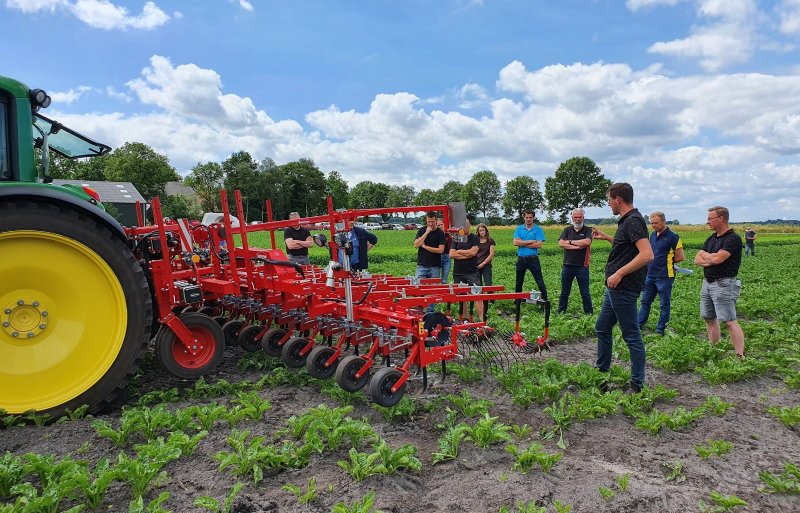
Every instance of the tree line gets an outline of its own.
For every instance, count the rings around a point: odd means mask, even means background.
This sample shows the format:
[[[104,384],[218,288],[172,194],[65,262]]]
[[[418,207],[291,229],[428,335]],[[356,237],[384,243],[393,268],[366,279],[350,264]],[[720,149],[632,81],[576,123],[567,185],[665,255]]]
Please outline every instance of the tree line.
[[[552,176],[545,179],[543,192],[538,181],[525,174],[509,180],[503,185],[492,170],[477,171],[465,183],[455,180],[446,181],[438,189],[424,188],[418,191],[408,185],[394,185],[364,180],[351,187],[338,171],[331,171],[325,175],[310,158],[278,165],[270,157],[257,162],[247,151],[235,152],[223,161],[197,163],[183,179],[170,164],[166,156],[139,142],[129,142],[105,156],[81,161],[73,161],[56,157],[51,164],[51,177],[67,179],[121,181],[131,182],[146,199],[161,197],[165,216],[198,218],[204,212],[220,212],[220,189],[241,191],[247,221],[266,219],[265,199],[271,200],[274,219],[286,219],[291,211],[296,211],[305,217],[322,214],[327,211],[326,197],[331,196],[335,208],[376,208],[433,205],[464,201],[469,218],[476,220],[481,219],[490,224],[521,221],[524,210],[546,212],[549,221],[565,223],[572,208],[603,205],[609,181],[603,176],[599,167],[589,157],[573,157],[561,163]],[[195,190],[199,200],[198,206],[182,196],[165,197],[165,184],[170,181],[181,181]],[[234,209],[232,193],[228,199]]]

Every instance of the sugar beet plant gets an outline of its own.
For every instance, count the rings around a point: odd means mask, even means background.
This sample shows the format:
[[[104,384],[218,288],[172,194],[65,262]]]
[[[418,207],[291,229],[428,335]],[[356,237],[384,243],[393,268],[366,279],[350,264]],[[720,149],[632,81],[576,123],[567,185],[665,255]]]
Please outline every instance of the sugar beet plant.
[[[374,451],[370,453],[364,453],[352,448],[348,452],[349,460],[339,460],[338,465],[348,472],[356,481],[361,481],[372,475],[386,475],[394,473],[401,469],[405,469],[418,472],[422,466],[420,460],[416,458],[417,448],[409,443],[394,451],[384,439],[373,446]]]

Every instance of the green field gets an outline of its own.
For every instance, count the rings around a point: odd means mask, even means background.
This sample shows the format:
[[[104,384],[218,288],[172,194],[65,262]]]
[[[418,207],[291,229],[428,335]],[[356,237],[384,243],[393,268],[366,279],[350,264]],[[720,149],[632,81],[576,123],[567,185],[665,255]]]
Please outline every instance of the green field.
[[[656,299],[645,334],[649,362],[669,372],[697,371],[710,383],[731,381],[766,372],[775,372],[791,386],[800,386],[800,312],[800,290],[792,278],[792,270],[800,269],[800,233],[791,233],[791,227],[760,227],[756,248],[758,257],[744,257],[739,275],[743,284],[737,311],[745,334],[748,359],[744,363],[734,362],[732,349],[724,337],[718,349],[701,342],[705,336],[705,324],[699,315],[699,295],[703,271],[691,262],[710,232],[696,225],[676,228],[684,243],[686,259],[680,266],[696,271],[693,275],[678,275],[673,291],[672,316],[665,338],[653,335],[658,312]],[[380,243],[370,252],[370,272],[413,276],[416,266],[416,251],[412,245],[415,231],[376,231]],[[593,337],[596,316],[583,316],[577,285],[574,283],[567,316],[552,316],[550,333],[553,340],[563,342]],[[498,243],[493,268],[494,282],[514,290],[516,250],[512,245],[513,227],[493,227],[490,234]],[[549,297],[555,304],[559,298],[562,251],[556,244],[562,227],[545,227],[546,242],[542,252],[542,266]],[[612,245],[604,241],[596,241],[591,249],[590,286],[595,312],[599,311],[604,290],[603,269]],[[511,303],[496,303],[489,316],[490,325],[500,328],[512,328]],[[523,314],[522,331],[535,336],[541,333],[543,325],[542,313],[529,307]],[[322,266],[327,262],[325,249],[314,247],[311,253],[313,262]],[[249,239],[251,245],[269,247],[267,233],[255,233]],[[536,285],[529,273],[525,285],[528,290]],[[616,350],[624,354],[627,350],[624,344],[616,344]],[[277,232],[278,247],[282,247],[282,234]]]

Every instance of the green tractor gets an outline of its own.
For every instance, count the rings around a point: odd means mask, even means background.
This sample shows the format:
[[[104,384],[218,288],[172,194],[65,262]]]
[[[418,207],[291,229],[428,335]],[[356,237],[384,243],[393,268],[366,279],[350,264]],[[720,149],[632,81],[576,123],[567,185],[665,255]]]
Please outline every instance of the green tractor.
[[[102,155],[110,149],[38,113],[50,104],[50,97],[40,89],[32,90],[16,80],[0,77],[0,408],[13,415],[33,410],[55,417],[85,404],[95,411],[118,399],[150,338],[152,319],[152,300],[145,272],[134,258],[122,227],[105,211],[96,192],[87,187],[53,185],[48,173],[50,150],[71,159]]]

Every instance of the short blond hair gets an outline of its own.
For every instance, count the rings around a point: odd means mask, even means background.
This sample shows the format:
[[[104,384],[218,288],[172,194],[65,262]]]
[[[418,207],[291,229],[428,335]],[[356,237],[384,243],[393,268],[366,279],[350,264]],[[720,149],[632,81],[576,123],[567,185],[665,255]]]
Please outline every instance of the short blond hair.
[[[654,217],[659,217],[662,221],[666,221],[666,217],[664,213],[661,211],[653,211],[650,215],[651,220]]]
[[[713,212],[720,217],[727,223],[729,222],[729,210],[725,207],[719,206],[715,206],[708,209],[709,212]]]

